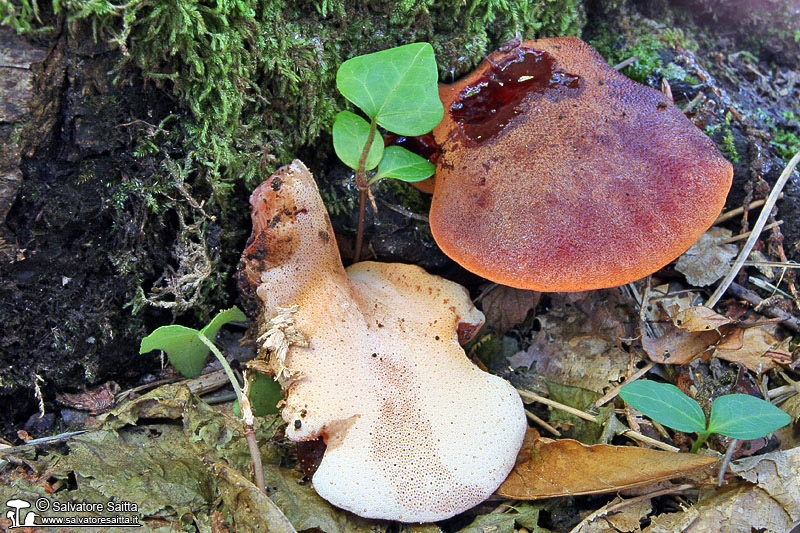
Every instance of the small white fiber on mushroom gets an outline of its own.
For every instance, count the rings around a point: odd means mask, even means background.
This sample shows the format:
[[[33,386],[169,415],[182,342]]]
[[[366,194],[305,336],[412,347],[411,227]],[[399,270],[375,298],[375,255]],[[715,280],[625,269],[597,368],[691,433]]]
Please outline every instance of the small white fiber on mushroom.
[[[483,322],[483,314],[472,305],[465,288],[411,265],[362,262],[343,269],[332,229],[312,176],[301,162],[296,161],[276,173],[252,194],[254,234],[243,257],[242,278],[257,285],[256,293],[263,312],[262,329],[279,309],[297,305],[293,323],[308,341],[308,347],[290,345],[284,362],[289,380],[283,412],[289,438],[298,442],[323,436],[328,448],[312,480],[318,493],[333,504],[365,517],[417,522],[446,519],[483,501],[502,483],[514,465],[527,426],[521,400],[510,384],[477,368],[467,359],[458,339],[472,336]]]

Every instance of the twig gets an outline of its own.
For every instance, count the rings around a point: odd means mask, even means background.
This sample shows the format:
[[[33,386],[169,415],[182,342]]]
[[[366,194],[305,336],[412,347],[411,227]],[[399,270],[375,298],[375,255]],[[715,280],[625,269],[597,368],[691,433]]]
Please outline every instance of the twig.
[[[775,318],[779,318],[784,325],[796,332],[800,332],[800,320],[787,312],[773,305],[763,305],[764,302],[758,294],[732,281],[728,290],[737,298],[744,300],[752,306],[758,308],[766,315]]]
[[[27,450],[33,448],[38,445],[54,444],[88,432],[88,430],[82,430],[76,431],[31,440],[21,445],[13,446],[4,448],[0,448],[0,456],[12,454],[16,452]]]
[[[210,397],[204,398],[203,399],[208,405],[212,405],[224,403],[237,399],[236,394],[232,392],[230,393],[225,393]]]
[[[561,433],[552,426],[529,410],[525,408],[525,413],[527,417],[537,424],[545,429],[555,436],[560,438]]]
[[[569,533],[579,533],[582,529],[584,525],[588,524],[596,519],[611,513],[618,511],[623,508],[641,501],[646,500],[665,495],[679,493],[697,487],[693,484],[684,484],[674,487],[664,489],[632,498],[613,505],[609,505],[598,510],[588,516],[572,529]]]
[[[738,207],[722,214],[717,218],[713,225],[718,225],[726,221],[744,213],[746,207]],[[746,208],[748,211],[764,205],[765,201],[764,199],[759,199],[761,200],[756,200],[750,203]],[[778,200],[783,199],[784,196],[782,192],[778,198]]]
[[[618,71],[632,64],[638,60],[638,55],[633,55],[635,56],[630,57],[614,66],[613,68]]]
[[[722,240],[716,241],[713,243],[717,246],[728,244],[749,238],[753,232],[749,230],[749,232],[742,233]],[[774,222],[767,225],[762,228],[761,233],[770,229],[780,226],[785,221],[780,220],[775,222]]]
[[[634,382],[650,370],[656,364],[650,361],[647,365],[633,374],[621,384],[615,387],[595,402],[595,407],[599,408],[613,399],[617,396],[622,386]]]
[[[429,223],[429,218],[425,216],[417,214],[408,209],[402,207],[388,202],[382,199],[379,199],[379,202],[391,210],[410,218],[416,220],[426,223]]]
[[[795,386],[791,385],[783,385],[785,386],[780,386],[774,389],[770,389],[768,392],[768,398],[771,400],[779,397],[785,394],[796,392],[800,393],[800,391]]]
[[[479,302],[487,295],[498,287],[500,285],[496,283],[492,283],[484,289],[482,291],[473,301],[473,303],[477,304]]]
[[[719,471],[717,480],[718,482],[718,486],[722,486],[724,481],[724,477],[733,454],[736,448],[740,441],[737,439],[732,439],[728,446],[726,453],[721,463]]]
[[[598,423],[598,418],[585,412],[552,400],[522,389],[516,389],[524,401],[525,400],[532,402],[537,402],[556,408],[593,423]]]
[[[745,261],[744,266],[756,266],[780,268],[788,268],[793,269],[800,268],[800,264],[792,262],[765,261],[764,261]]]
[[[706,307],[712,308],[717,304],[737,275],[745,262],[748,258],[759,236],[765,225],[778,198],[794,169],[800,161],[800,151],[798,151],[784,169],[769,195],[761,212],[753,228],[750,236],[747,240],[734,264],[706,303]]]
[[[703,92],[699,92],[683,109],[683,113],[690,113],[705,96]]]
[[[653,438],[644,435],[638,432],[629,429],[620,432],[619,434],[660,449],[671,452],[680,452],[680,449]]]
[[[782,290],[775,285],[765,280],[759,278],[755,276],[748,276],[748,281],[757,287],[767,291],[771,291],[773,293],[769,297],[775,296],[776,293],[781,295],[787,298],[791,298],[791,295]]]

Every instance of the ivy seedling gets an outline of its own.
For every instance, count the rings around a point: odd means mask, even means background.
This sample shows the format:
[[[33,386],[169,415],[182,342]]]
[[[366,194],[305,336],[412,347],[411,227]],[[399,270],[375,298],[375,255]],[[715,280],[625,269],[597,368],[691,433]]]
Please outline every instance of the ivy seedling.
[[[243,389],[227,360],[213,342],[222,325],[235,321],[246,321],[247,317],[242,311],[235,307],[219,312],[206,326],[200,330],[178,325],[170,325],[159,327],[140,342],[140,354],[159,349],[167,353],[170,363],[187,378],[199,376],[210,351],[217,358],[226,374],[236,395],[234,409],[244,424],[244,435],[251,457],[256,485],[261,491],[266,493],[262,461],[254,429],[254,415],[261,416],[277,412],[277,403],[281,396],[281,386],[268,376],[257,374],[249,380],[248,371],[244,371],[245,381]]]
[[[621,387],[619,395],[628,404],[659,423],[682,432],[695,432],[699,435],[690,452],[695,453],[711,434],[718,433],[735,439],[748,440],[760,438],[790,423],[792,418],[785,412],[767,401],[746,394],[731,394],[718,397],[712,404],[711,413],[707,424],[705,415],[698,402],[684,394],[679,388],[673,385],[647,380],[639,380]]]
[[[422,157],[399,146],[384,147],[383,139],[377,132],[378,125],[391,133],[403,136],[417,136],[427,134],[440,123],[445,113],[438,92],[438,71],[432,46],[428,43],[415,43],[349,59],[341,65],[336,76],[337,86],[342,95],[365,113],[370,121],[350,111],[342,111],[336,115],[332,131],[335,153],[345,164],[356,171],[356,181],[360,194],[359,218],[354,261],[358,261],[363,237],[364,211],[369,186],[383,178],[394,178],[409,182],[420,181],[434,175],[435,166]],[[366,172],[375,170],[369,177]]]
[[[192,378],[200,375],[211,350],[219,360],[238,394],[239,384],[221,353],[213,347],[213,342],[222,326],[230,322],[247,320],[245,314],[235,307],[220,312],[204,327],[200,330],[179,325],[160,326],[140,342],[140,355],[155,350],[162,350],[166,353],[171,364],[186,378]],[[258,406],[255,410],[258,416],[277,412],[276,405],[281,396],[280,384],[267,376],[260,379],[257,375],[250,385],[249,396]],[[275,401],[270,408],[268,404],[274,397]]]

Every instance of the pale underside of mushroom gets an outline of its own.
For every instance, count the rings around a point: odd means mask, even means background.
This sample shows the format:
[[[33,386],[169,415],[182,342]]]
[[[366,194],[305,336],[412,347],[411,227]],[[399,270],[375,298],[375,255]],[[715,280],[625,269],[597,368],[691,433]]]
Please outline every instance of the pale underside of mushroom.
[[[280,375],[286,398],[282,413],[290,440],[303,441],[323,437],[328,447],[312,481],[317,492],[331,503],[365,517],[421,522],[445,519],[486,500],[512,469],[527,426],[520,398],[507,382],[480,370],[468,360],[460,344],[472,337],[483,322],[483,314],[472,305],[465,288],[410,265],[360,262],[344,270],[330,223],[312,176],[300,161],[279,170],[252,194],[254,230],[240,266],[240,280],[245,296],[257,301],[259,336],[275,324],[269,321],[283,312],[307,341],[308,346],[291,345],[283,361],[272,358],[273,372]]]

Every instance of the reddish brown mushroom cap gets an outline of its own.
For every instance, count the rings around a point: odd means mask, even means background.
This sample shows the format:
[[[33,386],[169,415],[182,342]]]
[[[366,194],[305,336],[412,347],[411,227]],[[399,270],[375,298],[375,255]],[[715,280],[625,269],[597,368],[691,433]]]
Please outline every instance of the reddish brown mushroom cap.
[[[461,82],[439,89],[447,112],[434,134],[441,147],[430,219],[432,232],[442,250],[467,269],[493,281],[515,287],[546,291],[579,291],[620,285],[649,275],[680,255],[711,225],[723,206],[732,178],[732,168],[707,136],[694,126],[662,93],[633,82],[607,65],[596,51],[578,38],[552,38],[504,45]]]

